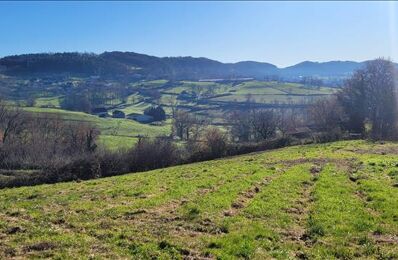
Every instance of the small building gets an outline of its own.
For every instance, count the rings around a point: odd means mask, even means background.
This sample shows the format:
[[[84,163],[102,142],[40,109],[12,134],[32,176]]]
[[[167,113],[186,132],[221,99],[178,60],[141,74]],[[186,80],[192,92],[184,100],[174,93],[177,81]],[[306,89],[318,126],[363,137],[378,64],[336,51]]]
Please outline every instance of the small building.
[[[115,118],[125,118],[125,113],[122,111],[118,110],[114,110],[112,114],[112,117]]]
[[[153,117],[148,115],[138,114],[132,113],[134,114],[130,114],[126,117],[129,119],[134,120],[140,123],[150,123],[154,121],[154,119]]]

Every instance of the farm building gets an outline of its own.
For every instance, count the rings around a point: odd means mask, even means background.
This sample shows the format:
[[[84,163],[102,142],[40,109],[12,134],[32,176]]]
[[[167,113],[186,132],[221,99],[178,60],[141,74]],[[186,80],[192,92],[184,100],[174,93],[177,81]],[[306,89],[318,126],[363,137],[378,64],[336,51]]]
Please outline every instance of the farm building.
[[[125,113],[122,111],[118,110],[114,110],[112,114],[112,117],[115,118],[125,118]]]
[[[150,123],[154,121],[154,118],[152,116],[139,114],[133,113],[127,116],[128,119],[134,120],[140,123]]]

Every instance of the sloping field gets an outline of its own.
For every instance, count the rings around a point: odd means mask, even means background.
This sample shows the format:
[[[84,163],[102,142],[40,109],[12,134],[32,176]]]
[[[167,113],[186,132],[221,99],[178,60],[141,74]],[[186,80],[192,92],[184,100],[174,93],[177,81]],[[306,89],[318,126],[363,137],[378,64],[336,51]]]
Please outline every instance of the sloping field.
[[[112,118],[100,118],[97,116],[88,114],[81,112],[76,112],[59,109],[45,108],[35,108],[29,107],[24,110],[31,112],[36,113],[38,117],[43,117],[47,114],[57,115],[61,118],[66,121],[85,122],[90,123],[97,127],[100,130],[99,143],[112,150],[116,150],[122,148],[131,148],[133,144],[135,144],[139,135],[152,137],[162,135],[166,135],[170,133],[170,126],[168,122],[162,126],[155,126],[147,124],[141,124],[133,120]]]
[[[89,181],[0,190],[0,258],[50,257],[55,258],[119,258],[148,259],[152,258],[223,259],[248,258],[252,259],[285,258],[331,259],[336,258],[369,258],[398,259],[398,143],[375,144],[362,141],[350,141],[327,144],[291,147],[273,151],[140,173]]]

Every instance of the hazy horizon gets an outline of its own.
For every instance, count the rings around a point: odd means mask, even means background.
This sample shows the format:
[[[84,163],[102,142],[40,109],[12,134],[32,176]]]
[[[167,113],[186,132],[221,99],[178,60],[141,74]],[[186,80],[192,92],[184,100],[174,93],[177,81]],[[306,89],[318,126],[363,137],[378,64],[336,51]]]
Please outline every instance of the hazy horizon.
[[[19,54],[51,52],[86,52],[101,53],[105,51],[129,51],[161,57],[182,56],[203,57],[226,63],[242,61],[254,61],[271,63],[281,68],[305,61],[325,62],[338,60],[360,62],[380,57],[398,60],[397,41],[398,32],[397,21],[398,4],[394,2],[0,2],[0,29],[4,35],[0,50],[0,57]]]

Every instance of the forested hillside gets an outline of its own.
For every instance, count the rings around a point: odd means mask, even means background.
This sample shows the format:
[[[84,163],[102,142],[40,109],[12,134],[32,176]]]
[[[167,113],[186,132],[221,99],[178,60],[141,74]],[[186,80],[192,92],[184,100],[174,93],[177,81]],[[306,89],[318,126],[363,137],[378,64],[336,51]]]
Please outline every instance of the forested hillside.
[[[363,63],[355,62],[343,62],[339,61],[319,63],[317,62],[305,62],[285,68],[279,68],[274,65],[268,63],[251,61],[246,61],[234,63],[223,63],[213,60],[205,58],[181,57],[165,57],[161,58],[153,56],[131,52],[105,52],[101,54],[83,53],[55,53],[31,54],[8,56],[0,59],[0,67],[3,74],[24,76],[46,74],[68,74],[78,76],[100,76],[110,78],[145,79],[165,79],[180,80],[184,79],[189,80],[212,79],[222,78],[225,79],[245,77],[250,77],[263,80],[265,78],[279,77],[284,78],[297,78],[303,76],[334,78],[345,78],[351,74],[355,70],[363,66]]]

